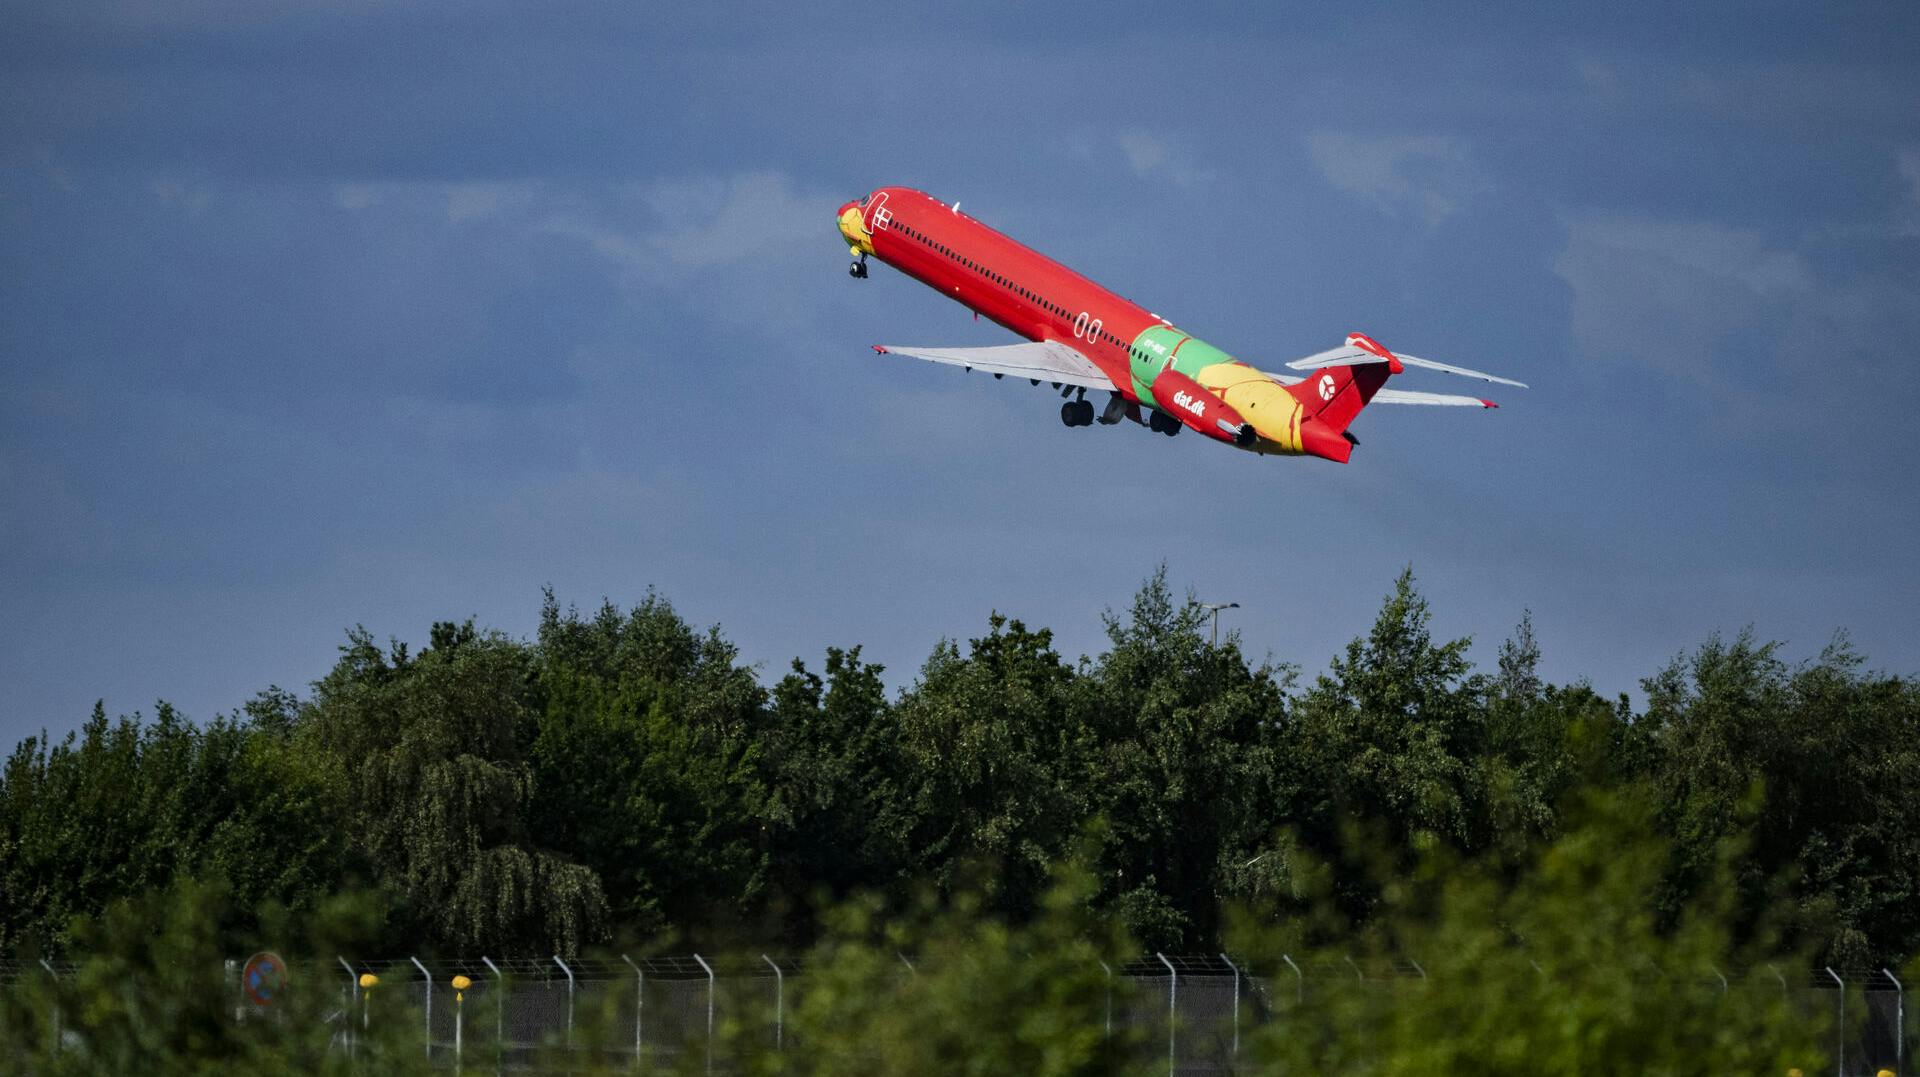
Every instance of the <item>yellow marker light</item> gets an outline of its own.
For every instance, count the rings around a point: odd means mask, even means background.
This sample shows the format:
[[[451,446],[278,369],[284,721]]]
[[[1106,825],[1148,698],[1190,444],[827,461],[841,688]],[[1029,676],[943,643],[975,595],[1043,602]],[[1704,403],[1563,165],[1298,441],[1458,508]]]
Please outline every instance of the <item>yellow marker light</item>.
[[[457,991],[463,991],[471,986],[471,982],[470,978],[464,975],[457,975],[452,978],[451,984]]]
[[[378,984],[378,977],[374,974],[369,972],[361,974],[358,981],[359,985],[364,989],[369,989]]]

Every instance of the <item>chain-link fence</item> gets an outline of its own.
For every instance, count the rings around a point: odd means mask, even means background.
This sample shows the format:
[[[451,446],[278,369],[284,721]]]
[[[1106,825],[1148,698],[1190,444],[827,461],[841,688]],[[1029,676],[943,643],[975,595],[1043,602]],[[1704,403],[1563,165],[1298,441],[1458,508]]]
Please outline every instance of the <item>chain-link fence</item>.
[[[763,955],[722,960],[695,955],[609,959],[426,960],[305,962],[287,969],[290,982],[337,984],[340,1002],[328,1015],[334,1050],[352,1054],[371,1021],[417,1022],[421,1048],[435,1064],[512,1071],[572,1059],[645,1069],[730,1072],[736,1050],[806,1051],[787,1021],[807,977],[800,961]],[[1256,966],[1226,955],[1154,955],[1103,968],[1108,987],[1102,1019],[1106,1036],[1124,1044],[1140,1068],[1177,1074],[1228,1074],[1239,1070],[1247,1039],[1261,1027],[1305,1018],[1305,1003],[1346,996],[1389,1007],[1413,992],[1445,989],[1418,962],[1307,961],[1284,956],[1276,966]],[[1767,968],[1732,977],[1716,969],[1696,978],[1700,991],[1775,990],[1798,1011],[1830,1019],[1837,1075],[1911,1074],[1918,1022],[1910,1012],[1903,984],[1891,970],[1814,970],[1809,974]],[[72,976],[77,966],[51,962],[0,962],[0,984]],[[271,1018],[243,990],[240,961],[229,961],[226,968],[236,1020]],[[900,975],[918,975],[916,963],[902,954]],[[50,1014],[55,1028],[70,1015]]]

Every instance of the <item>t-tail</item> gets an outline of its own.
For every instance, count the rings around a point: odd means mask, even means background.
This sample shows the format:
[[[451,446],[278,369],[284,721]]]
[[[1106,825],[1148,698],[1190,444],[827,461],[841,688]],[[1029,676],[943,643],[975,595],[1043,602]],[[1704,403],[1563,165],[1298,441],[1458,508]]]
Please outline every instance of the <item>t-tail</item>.
[[[1342,463],[1348,462],[1357,439],[1347,432],[1351,423],[1391,376],[1405,371],[1400,359],[1369,337],[1355,332],[1347,337],[1347,345],[1378,358],[1357,364],[1345,363],[1317,368],[1301,382],[1287,387],[1303,409],[1299,433],[1301,450],[1305,453]]]

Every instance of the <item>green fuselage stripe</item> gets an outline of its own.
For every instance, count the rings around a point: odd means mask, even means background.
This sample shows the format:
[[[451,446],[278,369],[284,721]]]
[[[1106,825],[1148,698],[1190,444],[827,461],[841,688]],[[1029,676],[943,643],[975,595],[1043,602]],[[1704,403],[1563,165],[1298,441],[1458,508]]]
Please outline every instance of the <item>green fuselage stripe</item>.
[[[1150,385],[1171,360],[1174,369],[1191,377],[1206,367],[1233,361],[1233,357],[1218,348],[1170,326],[1162,324],[1148,327],[1137,336],[1129,348],[1129,361],[1135,394],[1142,403],[1157,407],[1161,406],[1152,396]]]

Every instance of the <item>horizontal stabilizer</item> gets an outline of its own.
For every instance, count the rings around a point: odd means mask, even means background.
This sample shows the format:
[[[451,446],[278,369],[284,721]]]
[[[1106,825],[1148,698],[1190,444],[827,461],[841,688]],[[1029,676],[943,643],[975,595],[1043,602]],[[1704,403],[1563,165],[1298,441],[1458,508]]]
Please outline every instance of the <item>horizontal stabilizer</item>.
[[[1289,369],[1305,370],[1388,362],[1386,358],[1361,348],[1349,345],[1333,349],[1286,364]],[[1421,358],[1394,351],[1393,356],[1404,364],[1520,388],[1528,388],[1526,384],[1515,380]]]
[[[1375,392],[1373,403],[1419,405],[1466,406],[1488,408],[1498,408],[1497,404],[1491,401],[1470,396],[1384,389]]]

